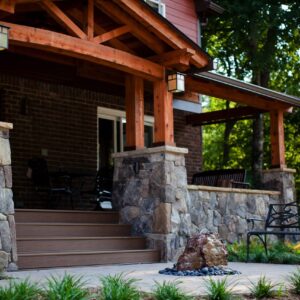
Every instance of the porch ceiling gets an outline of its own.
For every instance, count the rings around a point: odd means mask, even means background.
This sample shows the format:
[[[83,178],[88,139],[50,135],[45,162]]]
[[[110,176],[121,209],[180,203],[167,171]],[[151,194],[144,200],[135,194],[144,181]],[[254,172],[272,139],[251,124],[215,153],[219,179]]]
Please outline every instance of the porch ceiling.
[[[94,0],[53,1],[49,0],[11,0],[0,3],[0,24],[10,27],[10,45],[25,48],[27,56],[32,49],[37,49],[93,62],[102,65],[108,65],[116,69],[153,81],[164,79],[164,68],[179,71],[187,72],[191,70],[211,69],[211,59],[202,49],[183,34],[164,18],[151,9],[144,1],[128,0],[114,0],[110,1]],[[10,47],[9,51],[14,51],[14,47]]]

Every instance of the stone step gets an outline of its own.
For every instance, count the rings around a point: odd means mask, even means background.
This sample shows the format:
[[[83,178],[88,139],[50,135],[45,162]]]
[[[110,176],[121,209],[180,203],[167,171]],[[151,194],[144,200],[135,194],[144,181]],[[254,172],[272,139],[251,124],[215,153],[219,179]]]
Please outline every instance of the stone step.
[[[120,250],[118,251],[106,251],[72,252],[64,252],[30,253],[19,253],[18,258],[18,264],[20,269],[44,268],[59,267],[84,266],[95,265],[120,264],[137,263],[155,263],[160,261],[160,253],[156,250]]]
[[[146,239],[142,237],[137,237],[124,236],[120,237],[47,237],[41,238],[37,237],[23,238],[17,238],[17,247],[22,253],[35,252],[41,252],[64,251],[94,251],[117,250],[137,250],[146,249]]]
[[[114,211],[87,211],[65,210],[47,210],[25,209],[16,209],[15,215],[15,219],[17,223],[35,222],[60,223],[119,223],[119,213]]]
[[[31,223],[16,223],[16,230],[17,238],[28,237],[58,237],[56,236],[65,237],[90,237],[113,236],[129,236],[131,232],[131,225],[115,224],[106,224],[78,223]]]

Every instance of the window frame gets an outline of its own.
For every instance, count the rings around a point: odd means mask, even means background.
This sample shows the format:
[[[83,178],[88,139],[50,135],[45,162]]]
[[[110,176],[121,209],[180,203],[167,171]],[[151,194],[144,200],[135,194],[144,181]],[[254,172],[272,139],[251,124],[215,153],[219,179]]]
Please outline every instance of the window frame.
[[[148,2],[154,3],[153,4],[157,5],[158,9],[158,13],[162,15],[164,17],[166,17],[166,5],[160,0],[144,0],[146,3],[154,9],[152,5]]]

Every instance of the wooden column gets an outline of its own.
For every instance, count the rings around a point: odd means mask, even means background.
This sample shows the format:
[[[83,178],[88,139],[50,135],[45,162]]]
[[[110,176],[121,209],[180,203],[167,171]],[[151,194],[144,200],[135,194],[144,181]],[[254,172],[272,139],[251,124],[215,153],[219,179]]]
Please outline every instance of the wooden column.
[[[270,129],[271,151],[271,163],[273,168],[286,168],[285,157],[284,132],[283,111],[279,110],[274,110],[276,111],[270,111]]]
[[[126,92],[125,98],[126,110],[126,143],[125,150],[132,150],[144,148],[144,84],[143,79],[136,76],[131,75],[127,75],[125,80]]]
[[[154,137],[154,146],[165,145],[175,145],[174,140],[174,131],[173,108],[173,94],[168,91],[167,84],[165,80],[159,81],[154,82],[154,116],[155,120]]]

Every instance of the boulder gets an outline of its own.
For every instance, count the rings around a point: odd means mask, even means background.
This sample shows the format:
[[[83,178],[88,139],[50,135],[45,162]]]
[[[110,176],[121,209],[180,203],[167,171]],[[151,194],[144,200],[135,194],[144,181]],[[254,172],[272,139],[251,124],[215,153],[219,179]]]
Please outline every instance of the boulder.
[[[228,253],[224,244],[219,238],[217,234],[207,233],[201,233],[194,236],[188,239],[185,249],[183,253],[178,259],[176,266],[178,271],[191,270],[195,270],[200,269],[204,267],[221,266],[227,265],[228,263],[227,257]]]

